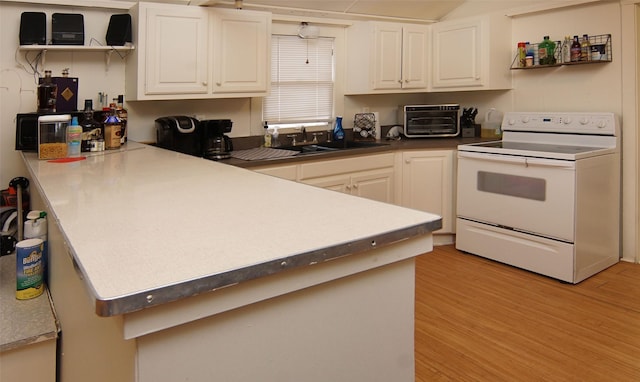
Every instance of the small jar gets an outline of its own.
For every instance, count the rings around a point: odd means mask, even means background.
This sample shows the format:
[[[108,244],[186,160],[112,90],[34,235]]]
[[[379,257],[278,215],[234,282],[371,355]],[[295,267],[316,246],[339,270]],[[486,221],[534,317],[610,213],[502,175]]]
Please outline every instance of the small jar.
[[[534,56],[532,55],[527,55],[525,58],[525,67],[532,67],[534,64]]]

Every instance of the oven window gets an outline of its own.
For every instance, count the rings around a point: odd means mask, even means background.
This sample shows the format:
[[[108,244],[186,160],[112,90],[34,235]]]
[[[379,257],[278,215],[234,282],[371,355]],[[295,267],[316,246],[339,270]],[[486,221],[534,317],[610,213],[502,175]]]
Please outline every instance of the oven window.
[[[508,174],[479,171],[477,181],[477,189],[481,191],[523,198],[540,201],[545,201],[546,197],[546,183],[545,179],[535,178]]]

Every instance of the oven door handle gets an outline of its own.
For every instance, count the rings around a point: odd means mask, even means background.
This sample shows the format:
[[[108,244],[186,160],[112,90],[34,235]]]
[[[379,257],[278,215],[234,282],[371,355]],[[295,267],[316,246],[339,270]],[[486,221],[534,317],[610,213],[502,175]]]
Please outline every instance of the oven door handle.
[[[458,158],[467,158],[471,159],[495,162],[513,164],[519,164],[526,167],[532,167],[534,166],[541,167],[571,169],[575,169],[575,162],[573,161],[560,160],[556,159],[534,158],[519,156],[502,155],[498,154],[458,151]]]

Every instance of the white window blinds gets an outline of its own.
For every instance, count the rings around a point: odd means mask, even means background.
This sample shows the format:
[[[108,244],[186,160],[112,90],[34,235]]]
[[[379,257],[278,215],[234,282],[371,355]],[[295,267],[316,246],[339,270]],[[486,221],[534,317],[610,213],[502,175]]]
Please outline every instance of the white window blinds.
[[[302,39],[297,36],[272,35],[272,51],[271,92],[269,96],[264,99],[263,110],[263,120],[270,124],[277,123],[288,123],[330,121],[333,117],[334,63],[333,56],[333,38]]]

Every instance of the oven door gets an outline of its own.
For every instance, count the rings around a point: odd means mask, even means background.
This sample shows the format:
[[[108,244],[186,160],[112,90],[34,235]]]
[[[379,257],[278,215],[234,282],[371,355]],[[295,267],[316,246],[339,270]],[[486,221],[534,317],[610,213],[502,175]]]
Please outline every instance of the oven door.
[[[576,182],[575,171],[575,161],[560,160],[507,155],[458,151],[458,178],[457,213],[460,218],[486,223],[514,230],[573,243],[574,239],[575,186]]]

